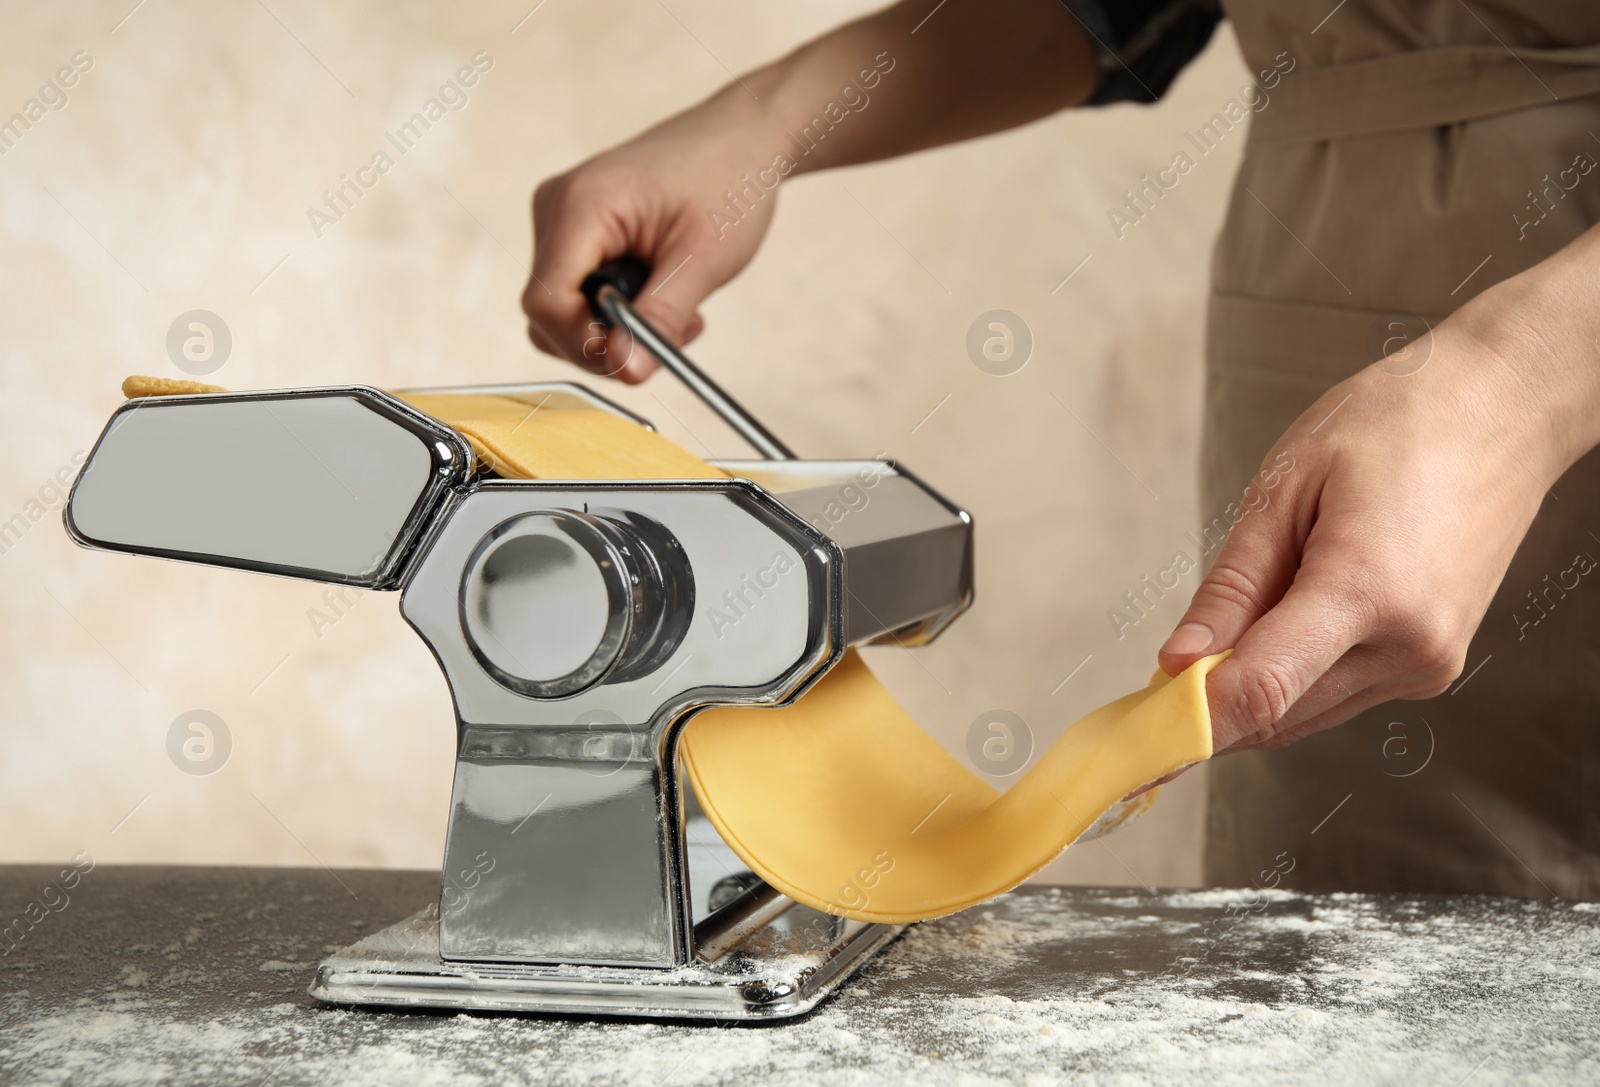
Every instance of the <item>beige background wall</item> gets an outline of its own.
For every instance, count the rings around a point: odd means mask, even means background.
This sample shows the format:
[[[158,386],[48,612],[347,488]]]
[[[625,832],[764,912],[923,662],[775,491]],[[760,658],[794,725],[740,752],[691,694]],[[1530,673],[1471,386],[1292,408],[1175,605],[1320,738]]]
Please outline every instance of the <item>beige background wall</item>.
[[[0,46],[0,119],[19,109],[77,51],[94,59],[76,88],[0,159],[0,519],[37,514],[41,488],[96,437],[128,372],[183,377],[165,353],[167,327],[184,310],[214,310],[232,330],[233,354],[211,380],[237,388],[357,382],[386,386],[572,378],[574,372],[527,346],[517,304],[530,248],[527,199],[535,182],[710,92],[728,78],[869,6],[842,0],[731,5],[702,0],[548,0],[519,26],[533,0],[510,5],[228,3],[123,0],[111,6],[10,5]],[[1207,259],[1239,145],[1220,146],[1120,242],[1106,217],[1143,173],[1163,165],[1247,78],[1226,32],[1159,107],[1086,111],[964,146],[785,185],[775,230],[753,269],[710,302],[695,356],[799,451],[821,457],[893,452],[977,516],[979,604],[937,644],[921,651],[874,650],[871,663],[923,724],[962,757],[974,716],[999,707],[1022,715],[1042,748],[1081,713],[1142,683],[1184,603],[1175,594],[1119,641],[1105,614],[1144,575],[1162,567],[1199,518],[1194,495],[1200,344]],[[49,861],[85,848],[101,861],[436,866],[451,771],[451,708],[440,673],[387,594],[368,594],[319,639],[308,618],[321,586],[77,550],[51,509],[0,557],[0,861]],[[1072,852],[1046,875],[1064,881],[1170,884],[1196,881],[1203,786],[1196,775],[1177,783],[1145,823]],[[305,213],[479,49],[495,59],[463,110],[451,114],[319,240]],[[693,451],[736,454],[740,446],[682,390],[663,377],[638,390],[606,389]],[[1020,313],[1036,338],[1031,362],[1008,378],[985,375],[965,355],[967,325],[992,307]],[[193,708],[220,714],[233,738],[229,762],[207,777],[181,773],[165,750],[170,722]]]

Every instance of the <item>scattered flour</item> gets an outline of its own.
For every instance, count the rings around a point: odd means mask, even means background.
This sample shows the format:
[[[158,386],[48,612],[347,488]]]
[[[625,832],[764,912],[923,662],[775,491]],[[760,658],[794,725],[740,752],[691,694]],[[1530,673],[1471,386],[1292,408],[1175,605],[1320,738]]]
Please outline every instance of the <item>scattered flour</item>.
[[[312,964],[305,962],[299,962],[279,960],[268,960],[259,964],[257,969],[264,972],[301,972],[312,968]]]
[[[298,996],[311,967],[293,960],[252,958],[240,967],[273,993],[256,999],[206,1000],[185,983],[138,971],[141,980],[87,993],[79,1006],[39,1017],[24,992],[0,993],[0,1082],[9,1084],[340,1085],[616,1084],[620,1087],[686,1087],[691,1084],[924,1085],[1056,1087],[1060,1084],[1254,1084],[1459,1083],[1471,1075],[1473,1087],[1535,1081],[1600,1082],[1600,915],[1570,903],[1533,909],[1495,899],[1418,900],[1272,894],[1259,912],[1247,912],[1217,940],[1208,925],[1257,893],[1197,892],[1136,895],[1085,892],[1014,894],[977,911],[917,927],[809,1019],[748,1028],[487,1015],[414,1015],[319,1008]]]

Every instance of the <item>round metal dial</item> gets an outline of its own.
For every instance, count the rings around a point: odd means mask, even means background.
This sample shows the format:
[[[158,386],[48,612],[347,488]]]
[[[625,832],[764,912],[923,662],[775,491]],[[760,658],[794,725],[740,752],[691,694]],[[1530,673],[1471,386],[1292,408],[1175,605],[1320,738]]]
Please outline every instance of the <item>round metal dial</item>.
[[[460,619],[468,646],[481,666],[504,687],[530,697],[551,699],[572,696],[604,680],[621,683],[653,672],[679,647],[688,628],[693,608],[693,579],[678,543],[661,525],[625,511],[608,511],[606,516],[566,508],[527,512],[502,522],[482,538],[465,567],[460,588]]]
[[[478,546],[464,573],[461,596],[462,623],[469,644],[479,661],[500,683],[531,697],[554,698],[574,694],[598,682],[617,661],[628,640],[635,588],[612,530],[597,518],[575,511],[539,511],[512,518],[493,529]]]

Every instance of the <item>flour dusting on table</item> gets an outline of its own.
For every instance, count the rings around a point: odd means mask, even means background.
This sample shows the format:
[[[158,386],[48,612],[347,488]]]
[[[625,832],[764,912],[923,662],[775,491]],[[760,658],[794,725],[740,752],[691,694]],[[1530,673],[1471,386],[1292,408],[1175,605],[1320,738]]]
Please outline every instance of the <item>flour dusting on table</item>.
[[[146,955],[114,983],[85,990],[77,1004],[38,1015],[25,989],[0,995],[0,1081],[33,1084],[341,1084],[614,1084],[636,1087],[748,1083],[1029,1085],[1155,1083],[1247,1084],[1456,1083],[1593,1082],[1600,1080],[1600,915],[1591,904],[1217,891],[1156,893],[1049,890],[1017,893],[965,914],[918,926],[809,1019],[759,1027],[355,1011],[314,1007],[298,994],[310,971],[285,943],[238,949],[240,972],[252,974],[255,1000],[203,1000],[164,959],[190,959],[190,950]]]

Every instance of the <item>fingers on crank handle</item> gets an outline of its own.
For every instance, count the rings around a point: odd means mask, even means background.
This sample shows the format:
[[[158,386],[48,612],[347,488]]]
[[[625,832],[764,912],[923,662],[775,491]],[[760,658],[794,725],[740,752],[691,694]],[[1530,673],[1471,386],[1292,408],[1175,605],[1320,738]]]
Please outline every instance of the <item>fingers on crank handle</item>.
[[[650,277],[652,270],[649,264],[633,255],[625,255],[605,262],[585,278],[580,288],[587,300],[592,315],[603,324],[610,324],[610,317],[600,302],[600,293],[605,286],[613,287],[629,300],[634,299]]]

